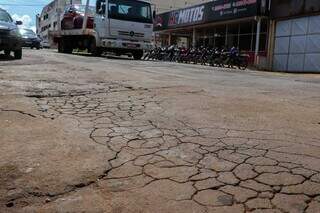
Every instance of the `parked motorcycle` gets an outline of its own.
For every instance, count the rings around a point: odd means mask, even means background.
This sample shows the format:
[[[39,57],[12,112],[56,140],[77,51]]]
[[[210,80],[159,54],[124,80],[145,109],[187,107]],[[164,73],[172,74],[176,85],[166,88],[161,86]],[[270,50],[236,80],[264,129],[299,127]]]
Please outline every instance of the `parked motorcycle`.
[[[159,46],[155,48],[146,53],[143,59],[146,60],[152,60],[173,62],[184,63],[188,63],[206,65],[232,68],[236,67],[239,69],[244,70],[248,67],[249,61],[249,55],[240,53],[237,48],[233,47],[228,51],[228,50],[224,48],[218,49],[220,48],[210,48],[206,47],[192,48],[183,48],[185,47],[179,48],[173,44],[169,46],[160,48]]]

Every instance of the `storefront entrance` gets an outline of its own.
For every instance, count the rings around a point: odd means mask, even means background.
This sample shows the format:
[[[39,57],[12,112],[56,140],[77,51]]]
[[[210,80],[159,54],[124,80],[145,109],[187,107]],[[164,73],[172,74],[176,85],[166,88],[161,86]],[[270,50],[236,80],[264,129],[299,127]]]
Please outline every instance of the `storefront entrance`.
[[[197,47],[201,46],[210,47],[225,48],[238,47],[242,51],[255,51],[256,38],[257,30],[257,22],[251,19],[250,21],[234,23],[232,24],[228,24],[218,25],[210,27],[196,29],[196,38],[197,42],[196,43]],[[265,52],[267,46],[268,20],[262,20],[261,28],[260,33],[259,52]]]
[[[242,52],[246,53],[250,55],[250,63],[253,63],[255,54],[257,41],[256,42],[257,30],[257,21],[250,19],[252,20],[236,22],[225,24],[218,24],[208,25],[204,27],[200,25],[193,28],[189,28],[182,30],[181,29],[171,30],[167,32],[162,34],[162,38],[161,45],[164,46],[175,44],[179,47],[193,47],[197,48],[201,47],[225,49],[228,50],[232,47],[236,47]],[[258,55],[265,56],[267,51],[268,41],[268,29],[269,21],[266,19],[261,19],[261,26],[259,36],[259,44]]]
[[[267,16],[268,12],[267,7],[267,0],[240,1],[234,0],[216,0],[205,3],[172,11],[157,15],[154,24],[154,30],[160,34],[166,34],[169,41],[163,43],[173,44],[184,43],[188,43],[188,47],[205,47],[230,49],[232,47],[237,47],[239,50],[247,52],[251,55],[251,62],[255,61],[261,53],[265,54],[267,46],[268,21]],[[184,41],[182,43],[178,34],[183,33],[187,36],[182,36]]]

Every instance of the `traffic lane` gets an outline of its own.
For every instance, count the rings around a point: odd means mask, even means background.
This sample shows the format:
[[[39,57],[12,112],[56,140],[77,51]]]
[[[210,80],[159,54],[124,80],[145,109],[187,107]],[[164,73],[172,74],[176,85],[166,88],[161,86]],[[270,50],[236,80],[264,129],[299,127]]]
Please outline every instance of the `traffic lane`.
[[[194,66],[185,65],[165,64],[151,73],[146,72],[154,63],[125,61],[55,54],[49,51],[39,52],[29,51],[23,65],[11,65],[1,66],[2,99],[0,116],[5,120],[12,119],[11,130],[0,128],[11,141],[18,141],[23,151],[34,139],[16,137],[8,131],[23,133],[23,126],[39,125],[44,129],[35,128],[31,135],[42,140],[44,157],[49,151],[49,144],[57,146],[65,155],[57,151],[48,157],[56,155],[56,164],[47,168],[45,158],[33,160],[41,165],[35,170],[12,169],[26,167],[19,161],[5,167],[11,176],[2,176],[18,189],[13,200],[6,193],[13,193],[10,187],[4,189],[4,204],[16,209],[54,211],[61,210],[114,211],[120,209],[125,212],[182,212],[228,211],[235,212],[250,211],[259,208],[270,208],[291,211],[307,208],[311,211],[317,208],[319,164],[319,134],[317,120],[318,108],[309,106],[319,103],[316,98],[317,84],[306,81],[295,81],[296,77],[264,77],[259,74],[200,71]],[[2,162],[8,162],[18,154],[7,146],[2,152],[7,153]],[[44,173],[58,171],[60,175],[43,178]],[[27,162],[31,160],[20,150],[20,158]],[[81,143],[75,144],[71,138],[81,136]],[[95,159],[94,155],[99,150],[104,159]],[[34,185],[24,186],[25,180],[33,180]],[[259,93],[266,89],[282,93]],[[55,131],[61,131],[58,141],[49,138],[57,138]],[[78,158],[66,158],[73,151]],[[85,167],[78,164],[90,160]],[[40,151],[33,148],[34,157]],[[95,171],[88,177],[86,171]],[[70,145],[76,150],[67,151]],[[213,83],[219,77],[220,84]],[[27,120],[22,126],[19,120]],[[169,73],[180,73],[175,77]],[[32,64],[40,58],[39,64]],[[287,103],[286,99],[296,101]],[[290,201],[288,205],[281,200]],[[69,179],[71,170],[73,178]],[[18,115],[23,117],[14,120]],[[285,86],[292,91],[287,92]],[[30,117],[30,121],[22,116]]]

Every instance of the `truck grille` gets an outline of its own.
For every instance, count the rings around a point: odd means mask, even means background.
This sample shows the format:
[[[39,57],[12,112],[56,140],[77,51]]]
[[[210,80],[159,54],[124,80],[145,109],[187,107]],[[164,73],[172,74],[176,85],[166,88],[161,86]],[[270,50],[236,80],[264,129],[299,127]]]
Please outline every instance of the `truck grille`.
[[[143,38],[145,36],[144,33],[138,33],[131,31],[132,32],[126,31],[118,31],[118,34],[121,36],[129,36],[139,38]]]

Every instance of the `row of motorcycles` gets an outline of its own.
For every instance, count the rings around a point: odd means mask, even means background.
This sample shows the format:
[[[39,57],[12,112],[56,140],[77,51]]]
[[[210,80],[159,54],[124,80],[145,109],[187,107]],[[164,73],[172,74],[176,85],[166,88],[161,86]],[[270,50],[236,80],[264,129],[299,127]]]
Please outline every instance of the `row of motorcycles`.
[[[249,60],[249,55],[245,54],[241,54],[237,48],[233,47],[229,50],[224,49],[226,48],[208,48],[204,47],[196,48],[181,48],[173,45],[166,47],[157,47],[146,53],[143,59],[146,60],[152,60],[173,62],[198,64],[205,65],[233,68],[236,67],[244,71],[248,66]]]

